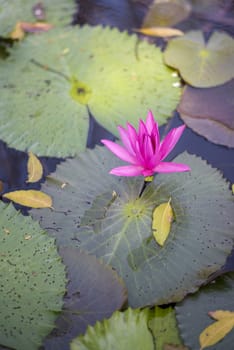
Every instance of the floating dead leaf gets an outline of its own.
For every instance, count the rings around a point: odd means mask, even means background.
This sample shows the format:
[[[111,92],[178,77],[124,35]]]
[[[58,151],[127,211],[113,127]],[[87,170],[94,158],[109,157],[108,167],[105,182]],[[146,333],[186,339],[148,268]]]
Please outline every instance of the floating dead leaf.
[[[44,32],[49,30],[53,27],[51,24],[43,22],[37,22],[33,23],[29,22],[17,22],[13,31],[11,32],[10,37],[11,39],[16,40],[22,40],[24,37],[26,32],[27,33],[35,33]]]
[[[232,184],[232,192],[234,195],[234,184]]]
[[[200,350],[213,345],[217,343],[221,340],[233,329],[234,325],[234,312],[218,310],[218,311],[213,312],[209,313],[209,315],[218,320],[204,329],[202,333],[200,335],[199,340],[201,348]]]
[[[170,232],[171,225],[172,219],[173,221],[173,212],[172,208],[170,204],[171,200],[171,197],[168,202],[164,203],[161,204],[154,209],[153,214],[152,229],[154,237],[157,243],[161,246],[163,246]]]
[[[188,86],[185,89],[180,103],[178,109],[181,117],[186,124],[186,125],[199,134],[205,137],[212,142],[230,147],[234,147],[234,104],[233,102],[234,78],[231,81],[221,86],[210,88],[195,88]]]
[[[38,22],[34,23],[28,22],[21,22],[21,27],[24,31],[25,32],[35,33],[44,32],[49,30],[52,29],[53,25],[49,23],[43,22]]]
[[[2,193],[4,186],[4,184],[2,180],[0,180],[0,193]]]
[[[14,40],[22,40],[25,34],[25,33],[21,26],[21,22],[17,22],[14,29],[13,30],[10,35],[10,38]]]
[[[156,37],[164,37],[181,36],[185,34],[180,30],[175,28],[165,27],[147,27],[149,28],[145,28],[135,29],[135,31],[145,35]]]
[[[29,207],[34,208],[52,208],[52,199],[50,196],[43,192],[36,190],[17,190],[19,191],[14,191],[3,194],[3,198],[6,198],[18,204]]]
[[[32,183],[36,182],[40,180],[43,174],[43,168],[41,163],[39,159],[31,152],[28,153],[29,156],[27,165],[28,175],[28,179],[26,182]]]

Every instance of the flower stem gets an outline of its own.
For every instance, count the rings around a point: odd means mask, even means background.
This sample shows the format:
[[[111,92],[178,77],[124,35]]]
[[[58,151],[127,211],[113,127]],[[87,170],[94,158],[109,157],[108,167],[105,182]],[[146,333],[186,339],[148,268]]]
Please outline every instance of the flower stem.
[[[141,197],[143,193],[146,188],[153,180],[154,176],[149,176],[144,178],[144,182],[140,192],[139,194],[139,198]]]

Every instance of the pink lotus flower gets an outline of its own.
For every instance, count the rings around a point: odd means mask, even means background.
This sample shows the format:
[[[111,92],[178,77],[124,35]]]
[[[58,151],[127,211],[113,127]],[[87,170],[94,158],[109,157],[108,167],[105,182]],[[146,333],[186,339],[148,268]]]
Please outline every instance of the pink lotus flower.
[[[160,138],[158,126],[151,111],[149,112],[145,123],[140,119],[138,132],[129,122],[125,130],[122,126],[118,126],[120,136],[123,146],[109,140],[100,140],[104,145],[119,158],[131,164],[129,165],[117,167],[111,170],[110,174],[121,176],[137,176],[142,175],[145,177],[149,177],[156,173],[165,173],[190,171],[190,167],[184,164],[180,164],[171,162],[165,162],[163,161],[173,149],[180,138],[185,128],[185,125],[172,129],[161,142]]]

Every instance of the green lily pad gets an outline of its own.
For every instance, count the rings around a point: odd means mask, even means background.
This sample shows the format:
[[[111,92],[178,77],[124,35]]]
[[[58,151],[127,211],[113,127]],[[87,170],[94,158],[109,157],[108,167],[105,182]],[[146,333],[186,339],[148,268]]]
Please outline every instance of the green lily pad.
[[[150,311],[148,326],[150,329],[155,340],[157,350],[164,350],[166,345],[166,344],[181,345],[182,343],[177,325],[174,308],[170,307],[164,308],[159,307],[155,307],[154,309]]]
[[[54,327],[54,323],[59,311],[60,313],[63,303],[62,298],[65,291],[66,282],[65,275],[65,267],[62,263],[56,249],[54,239],[49,238],[36,222],[32,221],[31,217],[24,217],[15,210],[11,204],[7,205],[0,203],[1,210],[0,215],[1,228],[0,237],[0,278],[1,282],[0,289],[0,344],[9,347],[20,350],[36,350],[42,343],[43,339]]]
[[[133,178],[127,179],[109,175],[107,171],[123,163],[105,149],[100,147],[93,150],[88,150],[76,158],[69,160],[58,166],[57,170],[42,188],[44,192],[48,193],[53,199],[54,212],[45,209],[32,211],[33,215],[40,220],[41,225],[46,228],[57,241],[60,246],[74,245],[95,255],[106,263],[114,267],[118,273],[123,279],[128,289],[129,305],[134,307],[152,304],[164,304],[181,300],[188,293],[196,290],[207,278],[210,274],[222,266],[231,250],[234,236],[234,229],[233,216],[234,204],[231,192],[228,185],[219,172],[195,156],[184,154],[174,159],[179,163],[188,164],[193,170],[188,173],[160,174],[156,176],[155,180],[146,190],[140,198],[138,197],[144,178]],[[154,239],[152,233],[152,214],[155,207],[162,203],[167,202],[170,198],[175,220],[172,224],[170,233],[163,247],[159,246]]]
[[[196,350],[200,348],[199,343],[199,335],[206,327],[215,322],[207,313],[211,311],[222,310],[233,311],[234,289],[234,273],[230,273],[219,278],[213,283],[202,288],[195,294],[186,298],[183,302],[176,307],[176,314],[182,338],[187,346],[192,350]],[[225,336],[222,341],[208,348],[211,350],[215,350],[232,349],[234,342],[234,330],[233,330]]]
[[[186,87],[179,105],[178,110],[183,121],[192,129],[199,134],[205,137],[212,142],[230,147],[234,147],[234,104],[233,102],[234,78],[231,81],[223,85],[217,87],[206,89],[200,89],[187,86]]]
[[[164,57],[166,64],[179,70],[182,77],[186,82],[195,87],[211,87],[220,85],[234,78],[234,71],[233,67],[234,55],[234,38],[223,32],[214,32],[214,33],[206,44],[201,31],[191,31],[182,37],[177,38],[170,41],[164,54]]]
[[[109,320],[105,320],[101,323],[97,322],[94,327],[89,327],[85,335],[74,339],[71,344],[70,350],[89,350],[93,349],[98,350],[108,349],[119,350],[135,349],[142,350],[154,350],[153,338],[150,331],[147,326],[148,310],[143,310],[144,311],[129,309],[123,313],[116,311]]]
[[[80,336],[74,339],[71,344],[71,350],[89,350],[93,349],[97,350],[106,349],[124,350],[133,349],[140,349],[138,350],[151,349],[164,350],[167,343],[176,345],[181,343],[178,332],[174,311],[171,307],[164,309],[157,307],[151,310],[147,309],[141,310],[137,309],[135,310],[129,309],[123,313],[124,312],[115,312],[109,320],[105,320],[101,323],[98,322],[94,327],[88,327],[86,334],[84,336]]]
[[[63,157],[76,154],[80,151],[85,149],[88,130],[89,118],[87,106],[98,122],[111,132],[116,134],[116,124],[125,124],[127,120],[137,127],[139,117],[144,117],[149,107],[154,113],[157,120],[161,124],[169,117],[179,101],[180,90],[177,86],[178,82],[178,77],[171,76],[173,71],[164,65],[161,51],[156,47],[145,42],[139,42],[136,35],[129,36],[126,32],[122,33],[115,29],[85,26],[80,29],[76,28],[52,30],[43,34],[27,38],[11,50],[11,56],[0,65],[0,116],[1,120],[0,137],[12,147],[23,150],[27,149],[39,155],[59,156]]]
[[[121,279],[118,277],[117,273],[108,266],[103,264],[94,257],[75,248],[70,247],[61,249],[60,252],[67,267],[68,279],[69,279],[68,288],[64,301],[63,311],[56,322],[56,328],[46,340],[45,345],[46,350],[61,349],[69,349],[69,343],[76,335],[84,334],[88,325],[94,325],[99,320],[110,317],[113,312],[121,308],[126,301],[126,290]]]
[[[39,3],[35,0],[0,0],[0,35],[6,37],[14,30],[16,23],[21,21],[26,22],[35,22],[38,20],[34,13],[33,7]],[[42,16],[45,21],[53,25],[58,26],[62,26],[67,25],[72,22],[72,17],[75,11],[76,7],[74,0],[69,0],[65,1],[61,0],[44,0],[40,3],[43,5],[43,14]]]

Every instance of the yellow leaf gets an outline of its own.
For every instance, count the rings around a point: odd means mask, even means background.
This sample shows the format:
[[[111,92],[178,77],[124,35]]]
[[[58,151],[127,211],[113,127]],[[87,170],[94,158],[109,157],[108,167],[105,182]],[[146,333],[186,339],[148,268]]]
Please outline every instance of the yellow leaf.
[[[9,192],[4,194],[3,197],[13,201],[14,202],[21,205],[34,208],[52,208],[52,199],[50,196],[43,192],[35,190],[19,190],[17,191]]]
[[[145,35],[156,37],[166,37],[177,36],[181,36],[185,34],[181,31],[181,30],[173,28],[167,27],[148,27],[150,28],[145,28],[135,29],[135,31]]]
[[[223,318],[217,321],[210,325],[206,328],[203,331],[200,335],[199,339],[201,348],[200,350],[213,345],[220,341],[221,340],[231,331],[234,326],[234,319],[229,317],[225,318]]]
[[[10,37],[11,39],[16,40],[22,40],[25,34],[25,33],[21,26],[21,22],[17,22],[13,31],[11,32]]]
[[[28,178],[27,182],[31,182],[30,183],[39,181],[41,178],[43,174],[43,168],[41,163],[39,159],[31,152],[28,153],[29,156],[27,165],[28,173]]]
[[[173,219],[173,212],[172,208],[170,204],[171,198],[170,198],[168,202],[160,204],[159,206],[154,209],[153,213],[152,228],[154,237],[157,243],[161,246],[163,246],[170,232],[171,224],[171,223]]]
[[[234,321],[234,312],[232,311],[216,310],[218,311],[213,311],[208,313],[209,315],[210,316],[216,320],[220,320],[226,318],[233,318]]]
[[[234,184],[232,184],[232,192],[234,195]]]

